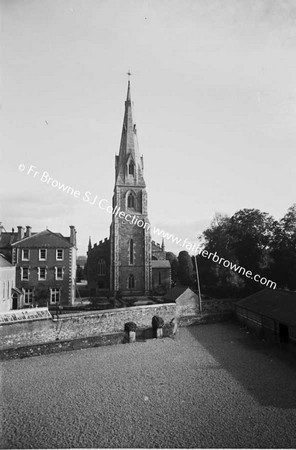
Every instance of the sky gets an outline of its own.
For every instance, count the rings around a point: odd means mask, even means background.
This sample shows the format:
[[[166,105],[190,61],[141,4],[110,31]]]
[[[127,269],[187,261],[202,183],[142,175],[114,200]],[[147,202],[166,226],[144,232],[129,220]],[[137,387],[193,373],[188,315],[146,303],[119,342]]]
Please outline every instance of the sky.
[[[144,173],[148,194],[148,210],[151,224],[175,235],[192,241],[208,226],[217,212],[230,215],[243,208],[257,208],[280,219],[295,201],[296,133],[296,2],[292,0],[78,0],[1,0],[1,127],[2,131],[0,192],[1,200],[0,220],[7,231],[20,225],[30,225],[34,231],[50,230],[69,235],[69,225],[76,225],[79,255],[86,254],[89,235],[94,243],[109,236],[110,214],[82,200],[86,191],[93,198],[112,200],[115,174],[114,161],[119,148],[128,78],[126,72],[131,71],[131,92],[135,113],[140,152],[144,157]],[[44,172],[58,182],[81,192],[76,198],[41,180]],[[177,252],[182,249],[167,241],[165,249]]]

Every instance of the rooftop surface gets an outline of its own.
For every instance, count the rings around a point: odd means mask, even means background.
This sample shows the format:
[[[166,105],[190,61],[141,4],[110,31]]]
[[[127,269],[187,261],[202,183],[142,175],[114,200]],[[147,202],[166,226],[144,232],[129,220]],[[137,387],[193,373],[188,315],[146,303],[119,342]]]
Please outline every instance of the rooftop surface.
[[[31,358],[1,362],[3,415],[1,448],[296,448],[296,363],[279,356],[276,350],[242,330],[235,324],[223,323],[183,328],[179,328],[175,339],[150,340],[131,344],[94,348]]]

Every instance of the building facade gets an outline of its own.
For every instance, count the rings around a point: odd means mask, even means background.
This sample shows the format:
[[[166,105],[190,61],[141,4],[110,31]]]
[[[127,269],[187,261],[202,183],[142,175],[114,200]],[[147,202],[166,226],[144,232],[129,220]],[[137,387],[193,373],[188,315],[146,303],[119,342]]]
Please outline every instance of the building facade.
[[[34,306],[54,305],[58,304],[63,305],[74,305],[76,290],[76,232],[74,226],[70,226],[70,237],[65,237],[58,233],[54,233],[49,230],[45,230],[39,233],[31,234],[30,227],[27,227],[27,231],[24,237],[12,244],[12,262],[15,266],[16,272],[16,287],[24,293],[18,308]]]
[[[115,158],[115,183],[112,204],[113,210],[124,212],[124,218],[117,214],[113,214],[110,230],[110,238],[100,242],[93,247],[89,243],[87,264],[88,282],[90,290],[90,295],[97,296],[104,295],[108,290],[111,295],[115,295],[119,293],[123,296],[146,296],[152,293],[154,287],[152,260],[165,259],[164,246],[151,242],[150,225],[148,214],[148,208],[146,184],[144,178],[144,165],[143,156],[140,156],[138,143],[137,128],[134,120],[133,105],[131,98],[130,80],[129,82],[127,92],[119,153]],[[161,267],[163,284],[166,288],[170,288],[170,264]]]
[[[15,289],[15,279],[16,269],[4,256],[0,254],[0,313],[6,312],[13,309],[13,297]]]

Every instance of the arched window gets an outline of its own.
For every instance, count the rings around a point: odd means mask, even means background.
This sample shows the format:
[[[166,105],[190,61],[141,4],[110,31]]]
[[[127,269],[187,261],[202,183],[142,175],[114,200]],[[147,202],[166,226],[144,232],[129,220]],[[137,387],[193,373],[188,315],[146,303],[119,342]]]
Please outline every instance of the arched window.
[[[129,289],[133,289],[135,286],[135,281],[134,276],[132,273],[130,276],[129,274],[128,283],[128,287]]]
[[[134,165],[133,161],[130,161],[128,168],[128,171],[129,175],[133,175],[134,177]]]
[[[106,275],[106,263],[104,259],[100,259],[98,262],[98,275]]]
[[[129,264],[133,264],[134,262],[134,246],[133,239],[130,239],[129,250]]]
[[[135,208],[135,196],[131,193],[129,193],[127,200],[127,206],[130,208]]]

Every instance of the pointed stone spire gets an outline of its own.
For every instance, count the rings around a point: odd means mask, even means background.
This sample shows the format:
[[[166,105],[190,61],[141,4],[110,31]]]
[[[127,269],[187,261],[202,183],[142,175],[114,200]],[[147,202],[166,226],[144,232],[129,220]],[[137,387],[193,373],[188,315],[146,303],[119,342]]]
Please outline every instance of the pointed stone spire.
[[[119,186],[125,185],[145,187],[145,183],[143,175],[143,157],[140,157],[139,150],[136,125],[134,119],[133,104],[131,100],[131,96],[130,79],[128,83],[127,95],[125,103],[125,109],[119,154],[116,158],[116,169],[115,184]]]
[[[88,251],[89,253],[92,248],[91,240],[91,236],[89,236]]]

